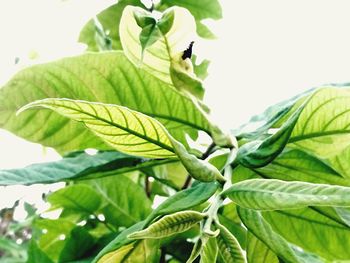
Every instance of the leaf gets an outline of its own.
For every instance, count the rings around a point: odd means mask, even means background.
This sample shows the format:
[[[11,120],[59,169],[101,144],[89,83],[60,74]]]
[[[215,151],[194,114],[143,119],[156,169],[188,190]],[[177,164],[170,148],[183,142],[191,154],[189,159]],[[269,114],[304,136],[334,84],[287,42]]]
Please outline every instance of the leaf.
[[[102,260],[103,256],[106,255],[110,254],[110,257],[114,256],[112,255],[114,254],[110,252],[116,251],[120,248],[129,244],[135,241],[127,238],[128,235],[137,231],[141,230],[145,222],[141,221],[124,230],[120,233],[106,246],[102,249],[94,259],[91,263],[95,263],[97,262],[101,263],[100,260]],[[109,259],[109,257],[106,257],[105,260]]]
[[[308,263],[323,263],[324,260],[312,254],[308,253],[304,251],[292,244],[286,241],[282,236],[275,232],[262,216],[260,212],[256,211],[250,209],[238,208],[239,215],[241,219],[244,224],[257,238],[263,242],[279,257],[283,259],[283,261],[289,262]]]
[[[278,257],[261,241],[257,238],[250,232],[248,232],[247,239],[247,248],[246,250],[248,263],[279,263]]]
[[[74,223],[68,220],[64,219],[57,219],[53,220],[47,219],[40,219],[35,221],[34,226],[42,231],[42,235],[40,237],[38,241],[39,248],[52,260],[55,262],[59,260],[59,258],[68,258],[73,260],[87,252],[93,244],[93,239],[86,229],[82,227],[78,226]],[[78,251],[75,250],[73,251],[70,249],[74,247],[79,247]]]
[[[282,126],[276,133],[272,135],[261,141],[257,140],[251,142],[244,145],[238,150],[237,155],[237,161],[243,165],[247,167],[256,168],[261,167],[266,165],[276,158],[282,151],[287,143],[301,113],[305,106],[304,102]]]
[[[98,260],[98,263],[121,263],[127,254],[134,248],[134,244],[132,243],[122,247],[117,250],[106,254]]]
[[[219,235],[216,237],[218,249],[220,255],[224,263],[236,262],[239,263],[245,263],[246,261],[243,252],[242,248],[241,248],[239,243],[237,240],[230,232],[226,227],[216,222],[217,229],[221,230],[220,231]]]
[[[207,18],[218,19],[222,18],[222,12],[221,7],[218,0],[204,0],[200,2],[196,2],[189,0],[161,0],[162,4],[164,4],[168,6],[180,6],[185,8],[189,10],[195,18],[200,20],[203,19]]]
[[[124,226],[128,227],[146,218],[151,210],[151,203],[144,191],[141,187],[125,176],[119,175],[117,179],[113,178],[114,177],[91,180],[87,183],[99,194],[102,199],[103,204],[102,207],[101,212],[105,217],[106,221],[116,226]]]
[[[328,216],[328,215],[318,211],[318,209],[310,208],[284,211],[264,212],[262,214],[265,219],[277,233],[283,236],[289,241],[299,246],[306,251],[309,251],[331,261],[340,261],[350,259],[350,253],[348,249],[350,241],[350,229],[344,224],[337,222]],[[287,229],[286,226],[290,226]]]
[[[205,116],[197,108],[193,101],[177,91],[173,86],[164,83],[141,69],[137,69],[121,52],[105,52],[96,54],[92,53],[35,66],[25,69],[16,74],[0,91],[0,127],[8,130],[28,140],[52,147],[61,152],[80,150],[91,148],[102,150],[111,148],[94,135],[81,124],[49,111],[35,110],[26,112],[15,118],[16,110],[32,101],[48,98],[66,98],[117,104],[136,110],[159,120],[175,138],[183,142],[185,132],[194,137],[199,129],[209,133],[209,123]]]
[[[150,46],[162,37],[162,36],[161,32],[157,26],[157,20],[153,17],[151,13],[150,13],[145,10],[141,11],[143,9],[139,9],[134,11],[134,17],[139,27],[143,28],[142,29],[139,36],[139,40],[142,48],[141,53],[141,57],[143,57],[144,51],[148,46]]]
[[[160,257],[159,240],[143,240],[139,242],[138,242],[132,251],[127,255],[123,261],[123,262],[128,263],[136,263],[143,262],[156,263],[160,262]]]
[[[60,262],[68,262],[77,259],[79,259],[87,253],[93,246],[95,242],[93,238],[84,228],[80,227],[75,227],[70,233],[70,234],[69,238],[65,240],[63,248],[60,254],[59,261]]]
[[[350,131],[348,129],[350,117],[350,93],[349,89],[331,88],[322,88],[313,93],[310,97],[309,101],[305,107],[297,122],[289,140],[289,143],[298,148],[315,153],[317,156],[326,158],[336,154],[349,146]]]
[[[112,49],[121,50],[122,48],[120,41],[119,32],[119,25],[122,12],[127,5],[141,5],[140,0],[123,0],[109,7],[98,14],[97,13],[97,18],[100,22],[104,30],[107,34],[111,41]],[[95,27],[94,20],[90,19],[85,25],[81,31],[79,37],[79,42],[85,43],[88,47],[87,51],[99,51],[99,46],[96,40],[96,34],[98,34]]]
[[[28,185],[38,183],[50,183],[72,179],[82,178],[90,174],[95,173],[100,170],[106,170],[120,168],[129,168],[133,165],[141,162],[142,159],[133,157],[116,152],[100,152],[93,156],[82,152],[72,156],[68,156],[60,160],[53,162],[34,164],[20,169],[0,170],[0,185],[8,185],[23,184]]]
[[[104,141],[116,149],[122,152],[133,155],[151,158],[165,158],[174,157],[174,151],[165,129],[158,121],[141,113],[134,111],[122,106],[90,102],[65,99],[45,99],[30,103],[19,110],[21,112],[34,107],[43,107],[54,111],[68,118],[84,123],[86,127]]]
[[[200,254],[200,262],[203,263],[209,263],[216,262],[216,261],[218,254],[218,246],[215,238],[208,238],[202,247],[202,250]]]
[[[185,8],[189,10],[195,18],[197,26],[197,31],[198,35],[204,38],[211,39],[213,38],[213,34],[201,23],[201,20],[209,18],[214,19],[218,19],[222,18],[222,10],[220,5],[217,0],[206,0],[199,2],[194,2],[190,0],[162,0],[161,3],[167,7],[174,6],[180,6]]]
[[[197,34],[201,37],[207,39],[216,39],[216,35],[204,24],[201,22],[197,20],[196,19]]]
[[[342,174],[335,171],[331,165],[325,161],[318,158],[310,154],[297,149],[293,149],[287,148],[274,160],[266,166],[254,170],[257,174],[264,178],[271,178],[289,181],[304,181],[314,183],[339,185],[348,186],[350,185],[349,179]]]
[[[272,179],[252,179],[234,184],[227,190],[223,193],[240,206],[247,208],[261,210],[273,210],[294,209],[309,206],[350,206],[350,188],[346,187],[321,184],[314,184],[303,182],[288,182]]]
[[[157,239],[162,238],[186,231],[198,223],[205,218],[205,214],[194,211],[187,210],[189,211],[183,211],[164,216],[164,217],[152,224],[144,230],[140,231],[134,233],[129,235],[128,238],[133,239]]]
[[[166,12],[174,12],[174,18],[170,30],[148,48],[144,52],[142,58],[142,47],[138,40],[138,37],[142,30],[135,19],[133,14],[136,12],[143,12],[143,9],[136,7],[129,6],[124,9],[120,24],[120,36],[123,49],[126,55],[134,64],[139,66],[143,69],[155,76],[166,83],[173,85],[169,70],[171,65],[172,57],[186,49],[190,42],[194,40],[195,32],[195,22],[190,12],[186,9],[178,7],[174,7]]]
[[[54,209],[57,208],[64,208],[79,212],[85,214],[89,215],[93,214],[101,207],[102,201],[99,195],[94,189],[89,186],[85,185],[71,185],[63,188],[51,194],[47,197],[47,201],[50,202]]]
[[[26,262],[29,263],[38,263],[36,262],[45,263],[52,263],[53,261],[38,247],[34,240],[31,240],[28,247],[28,258]]]
[[[198,183],[197,185],[187,189],[180,191],[173,195],[168,198],[163,202],[155,209],[153,210],[151,214],[147,217],[145,225],[147,225],[151,222],[157,217],[185,210],[201,204],[210,198],[217,190],[219,186],[217,183],[213,182],[214,183]]]
[[[196,63],[197,59],[198,58],[194,55],[192,55],[192,59],[193,69],[196,76],[200,79],[204,80],[208,75],[208,68],[210,64],[210,61],[208,60],[204,60],[199,64]]]
[[[202,249],[202,240],[203,239],[199,238],[194,245],[192,250],[190,256],[186,262],[187,263],[191,263],[195,261],[200,254],[200,253]]]
[[[188,153],[185,147],[180,143],[170,136],[169,138],[171,141],[175,151],[178,157],[184,166],[191,176],[197,180],[204,182],[209,182],[217,180],[224,183],[225,179],[217,168],[213,165],[208,162],[199,159],[192,154]]]

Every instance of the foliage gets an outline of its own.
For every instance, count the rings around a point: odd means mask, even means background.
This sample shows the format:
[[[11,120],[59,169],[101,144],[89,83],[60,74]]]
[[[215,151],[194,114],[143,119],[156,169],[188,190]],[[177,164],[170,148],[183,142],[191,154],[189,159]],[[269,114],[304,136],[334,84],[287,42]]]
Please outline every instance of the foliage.
[[[64,187],[44,197],[50,211],[59,210],[58,219],[47,219],[27,203],[28,218],[22,223],[12,220],[15,207],[0,210],[0,256],[2,262],[172,262],[250,262],[254,263],[303,262],[345,262],[350,260],[350,129],[350,85],[325,86],[310,90],[291,99],[272,106],[261,114],[253,117],[249,123],[225,133],[210,119],[208,107],[203,103],[204,87],[202,81],[207,75],[208,61],[197,64],[193,41],[199,37],[214,38],[213,34],[203,23],[204,19],[220,19],[223,13],[217,0],[204,1],[186,0],[163,0],[147,8],[139,0],[120,0],[89,21],[82,30],[79,39],[88,46],[86,54],[27,68],[17,73],[0,91],[0,127],[30,141],[54,148],[62,155],[62,159],[56,162],[33,164],[24,169],[0,170],[0,185],[30,184],[64,182]],[[191,142],[200,143],[197,139],[199,131],[208,134],[212,140],[206,151],[190,148]],[[91,156],[83,151],[89,148],[97,149],[97,153]],[[254,131],[247,128],[257,123],[261,124]]]

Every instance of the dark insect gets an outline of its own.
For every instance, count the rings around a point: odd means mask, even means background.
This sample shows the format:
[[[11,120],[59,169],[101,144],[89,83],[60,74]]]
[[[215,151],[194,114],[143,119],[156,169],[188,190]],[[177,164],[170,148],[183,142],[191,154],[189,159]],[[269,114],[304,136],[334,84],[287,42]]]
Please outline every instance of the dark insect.
[[[192,49],[194,42],[195,41],[191,41],[191,42],[187,49],[183,52],[182,59],[185,60],[186,58],[190,58],[191,60],[192,54]]]

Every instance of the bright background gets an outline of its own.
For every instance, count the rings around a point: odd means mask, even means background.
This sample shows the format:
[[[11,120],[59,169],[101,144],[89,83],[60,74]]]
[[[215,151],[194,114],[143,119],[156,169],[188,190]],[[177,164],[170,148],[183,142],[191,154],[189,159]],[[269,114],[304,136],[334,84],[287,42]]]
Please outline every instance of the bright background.
[[[221,0],[225,18],[220,21],[208,21],[219,40],[196,42],[195,51],[203,57],[212,60],[209,77],[206,81],[206,95],[205,100],[211,107],[214,118],[225,128],[234,128],[248,120],[250,116],[263,110],[268,106],[312,87],[328,83],[350,82],[350,39],[349,35],[350,17],[348,12],[350,5],[349,0],[295,0],[291,1],[271,0]],[[14,72],[29,64],[47,61],[61,57],[80,53],[84,50],[84,46],[76,42],[80,30],[89,18],[116,1],[108,0],[0,0],[0,84],[4,84]],[[24,141],[7,132],[0,130],[0,169],[5,169],[25,166],[29,164],[60,159],[52,149],[44,149],[38,145]],[[10,206],[19,198],[38,205],[41,210],[45,209],[41,201],[41,192],[50,189],[42,185],[27,186],[0,187],[0,208]],[[25,214],[20,211],[15,216],[20,219]],[[49,187],[54,190],[62,184],[57,184]],[[14,64],[16,56],[20,59],[18,65]]]

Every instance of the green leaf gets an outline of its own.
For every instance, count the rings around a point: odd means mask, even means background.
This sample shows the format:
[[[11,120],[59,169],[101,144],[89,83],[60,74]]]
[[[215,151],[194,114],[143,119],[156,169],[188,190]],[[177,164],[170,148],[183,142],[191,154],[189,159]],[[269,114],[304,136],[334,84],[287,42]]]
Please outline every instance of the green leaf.
[[[165,129],[158,121],[141,113],[133,111],[123,106],[65,99],[45,99],[30,103],[19,110],[21,112],[34,107],[43,107],[54,111],[68,118],[84,123],[86,127],[104,141],[119,151],[136,156],[141,156],[151,158],[165,158],[174,157],[174,151]]]
[[[155,25],[148,25],[143,28],[141,32],[139,37],[142,49],[142,54],[143,54],[145,49],[153,44],[157,41],[162,37],[161,33],[158,27],[154,24]]]
[[[124,9],[127,5],[137,5],[141,6],[140,0],[123,0],[109,7],[98,14],[97,17],[98,20],[101,24],[108,37],[111,41],[112,49],[121,50],[122,48],[120,41],[119,32],[119,25],[122,13]],[[100,51],[99,46],[96,40],[96,36],[98,33],[93,19],[90,19],[80,32],[79,38],[79,42],[85,43],[88,47],[88,51]]]
[[[47,201],[50,202],[53,207],[53,209],[58,208],[64,208],[68,209],[89,215],[93,214],[101,207],[102,201],[98,193],[94,189],[89,186],[85,185],[70,185],[55,192],[51,194],[47,197]]]
[[[50,183],[72,179],[79,179],[99,171],[107,171],[113,169],[124,169],[122,170],[133,169],[133,165],[142,162],[142,159],[115,152],[100,152],[93,156],[82,152],[74,155],[65,157],[61,160],[53,162],[34,164],[20,169],[0,170],[0,185],[8,185],[23,184],[28,185],[38,183]]]
[[[195,18],[200,20],[203,19],[210,18],[214,19],[218,19],[222,18],[222,10],[218,0],[204,0],[199,2],[188,0],[162,0],[161,3],[166,5],[169,6],[180,6],[185,8],[189,10]]]
[[[310,97],[309,101],[305,107],[297,122],[289,140],[289,143],[298,148],[315,153],[317,156],[326,158],[335,155],[349,146],[350,131],[347,129],[350,124],[350,93],[349,89],[334,88],[322,88],[313,93]]]
[[[344,224],[337,222],[328,216],[328,215],[318,211],[318,209],[310,208],[284,211],[264,212],[262,214],[264,218],[271,226],[275,231],[284,237],[289,241],[299,246],[306,251],[309,251],[321,256],[331,261],[338,261],[350,259],[350,253],[348,249],[350,245],[350,229]]]
[[[91,235],[87,231],[84,227],[76,226],[76,224],[68,220],[64,219],[58,219],[54,220],[46,219],[35,220],[34,226],[42,230],[42,234],[39,239],[38,242],[39,247],[49,258],[55,262],[62,258],[72,260],[76,259],[84,254],[91,249],[94,241]],[[78,252],[76,249],[72,250],[70,249],[74,247],[77,248],[78,246]]]
[[[171,9],[169,10],[164,12],[161,18],[158,22],[157,25],[162,34],[165,35],[167,34],[173,25],[175,13],[173,9]]]
[[[216,262],[218,254],[218,245],[216,240],[213,236],[213,238],[208,238],[202,247],[202,250],[200,254],[200,262],[203,263],[209,263]]]
[[[226,227],[216,222],[216,226],[220,231],[219,235],[216,237],[219,253],[224,263],[236,262],[239,263],[244,263],[246,262],[245,257],[244,257],[242,248],[241,248],[239,243],[237,240],[230,232]]]
[[[117,179],[112,177],[92,180],[87,182],[100,196],[102,199],[102,208],[100,212],[105,216],[106,221],[116,226],[124,226],[128,227],[146,218],[151,211],[151,203],[144,191],[141,187],[125,176],[119,174]]]
[[[185,132],[194,137],[199,129],[209,133],[209,122],[203,114],[191,100],[179,92],[172,86],[164,83],[141,69],[137,69],[121,52],[105,52],[97,54],[90,53],[80,56],[63,59],[55,62],[34,66],[21,71],[14,76],[0,91],[0,127],[8,130],[28,140],[52,147],[61,152],[90,149],[112,149],[83,126],[83,124],[75,122],[50,111],[35,110],[26,112],[17,117],[15,115],[16,111],[21,107],[35,100],[47,98],[66,98],[117,104],[136,110],[159,120],[175,138],[184,142]]]
[[[298,108],[288,120],[288,121],[284,123],[280,129],[274,134],[261,141],[260,140],[256,140],[246,144],[239,148],[237,155],[237,161],[243,165],[247,167],[258,168],[266,165],[274,159],[282,152],[290,137],[301,113],[305,107],[305,103]]]
[[[241,219],[244,224],[257,238],[263,242],[279,257],[283,259],[283,261],[289,262],[308,263],[323,263],[324,260],[312,254],[306,252],[285,240],[282,236],[275,232],[273,230],[271,227],[261,215],[260,212],[248,209],[238,208],[239,215]]]
[[[106,254],[97,261],[99,263],[118,263],[122,262],[126,255],[133,249],[135,244],[132,243],[124,246],[115,251],[110,252]]]
[[[287,148],[274,160],[271,163],[264,167],[253,169],[257,174],[264,178],[271,178],[289,181],[304,181],[314,183],[339,185],[348,186],[350,185],[350,180],[342,173],[338,173],[329,163],[301,150]]]
[[[143,240],[141,241],[136,243],[136,244],[132,251],[124,258],[123,263],[137,263],[141,262],[158,263],[160,262],[160,257],[159,240]]]
[[[161,203],[157,208],[153,210],[151,214],[147,217],[145,225],[147,225],[151,222],[157,217],[185,210],[201,204],[210,198],[217,190],[220,185],[215,182],[211,183],[199,183],[195,186],[178,192],[174,195],[171,196]]]
[[[170,74],[171,61],[173,57],[186,49],[190,42],[194,40],[195,32],[195,22],[189,11],[183,8],[175,7],[165,12],[173,12],[174,16],[170,30],[154,43],[144,52],[142,58],[142,47],[138,41],[138,37],[142,30],[135,19],[133,14],[136,12],[145,12],[141,8],[129,6],[124,9],[120,24],[120,36],[123,49],[126,55],[135,65],[139,65],[145,70],[149,72],[166,83],[173,84]]]
[[[186,262],[187,263],[191,263],[195,261],[200,254],[200,253],[202,249],[202,240],[203,239],[199,238],[194,245],[192,250],[190,256]]]
[[[252,179],[234,184],[227,190],[223,194],[228,196],[229,198],[240,206],[247,208],[261,210],[278,210],[300,208],[308,206],[350,206],[350,188],[346,187],[321,184],[314,184],[303,182],[288,182],[272,179]]]
[[[4,256],[9,256],[10,258],[14,258],[19,261],[22,259],[24,260],[25,256],[25,247],[24,249],[23,245],[19,245],[13,240],[2,235],[0,237],[0,252],[1,250],[4,254]],[[5,219],[4,222],[5,223],[6,223]]]
[[[201,37],[207,39],[216,39],[216,35],[205,25],[201,22],[197,20],[196,19],[197,34]]]
[[[204,182],[210,182],[216,180],[223,182],[226,180],[221,174],[219,170],[213,165],[208,162],[199,159],[192,154],[188,153],[185,147],[180,143],[170,136],[169,138],[171,141],[175,151],[178,157],[184,166],[191,176],[197,180]]]
[[[28,248],[28,258],[26,262],[29,263],[38,263],[36,262],[45,263],[51,263],[53,262],[38,246],[33,239],[32,241],[30,241]]]
[[[135,241],[127,238],[128,235],[137,231],[141,230],[145,222],[141,221],[124,230],[120,233],[106,246],[102,249],[94,259],[92,263],[100,262],[105,255],[109,255],[110,256],[106,256],[105,260],[107,260],[111,257],[112,259],[114,254],[113,252],[115,252],[120,248],[129,244]],[[133,244],[129,246],[130,250],[131,250],[134,245]],[[122,251],[126,251],[122,249],[121,253],[123,254]],[[120,258],[117,252],[118,257],[117,255],[116,257]]]
[[[75,227],[70,233],[70,235],[68,239],[66,239],[62,250],[60,254],[59,261],[60,262],[68,262],[77,259],[79,259],[87,253],[93,246],[95,242],[92,236],[82,227]]]
[[[200,79],[204,80],[208,75],[208,68],[210,64],[210,61],[208,60],[204,60],[199,64],[196,63],[197,59],[198,58],[194,55],[192,55],[192,59],[193,69],[196,76]]]
[[[248,263],[258,263],[256,262],[263,263],[279,263],[278,257],[261,241],[257,238],[250,232],[248,232],[247,239],[247,247],[246,251],[247,255],[247,259]]]
[[[144,230],[140,231],[134,233],[129,235],[128,238],[133,239],[157,239],[167,237],[179,233],[183,232],[189,229],[198,223],[205,218],[205,214],[194,211],[187,210],[189,211],[183,211],[164,216],[164,217],[152,224]]]

